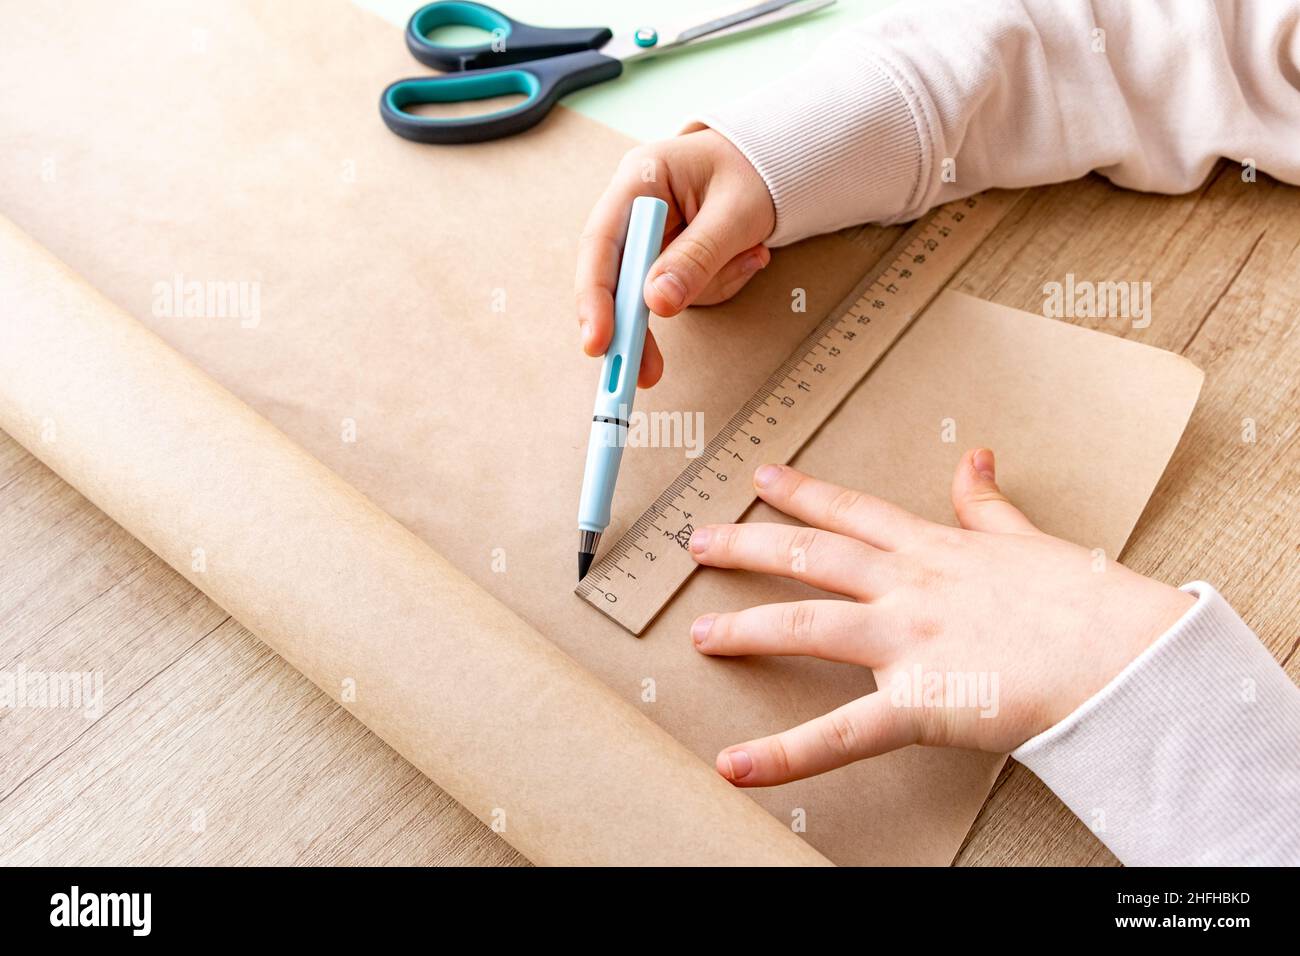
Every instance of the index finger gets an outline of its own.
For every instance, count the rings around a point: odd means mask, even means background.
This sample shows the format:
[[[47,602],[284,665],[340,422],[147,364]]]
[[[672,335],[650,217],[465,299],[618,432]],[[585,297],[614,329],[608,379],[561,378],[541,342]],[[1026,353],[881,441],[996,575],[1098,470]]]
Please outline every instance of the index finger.
[[[605,352],[612,336],[614,315],[614,298],[632,199],[639,195],[652,195],[662,198],[655,182],[641,182],[639,178],[629,176],[621,169],[592,209],[579,241],[575,285],[575,295],[578,318],[583,330],[583,348],[588,355],[599,356]]]
[[[856,538],[882,550],[897,550],[926,530],[930,523],[903,508],[873,496],[811,477],[790,466],[772,464],[760,467],[755,473],[754,482],[757,493],[764,501],[783,512],[812,526]]]

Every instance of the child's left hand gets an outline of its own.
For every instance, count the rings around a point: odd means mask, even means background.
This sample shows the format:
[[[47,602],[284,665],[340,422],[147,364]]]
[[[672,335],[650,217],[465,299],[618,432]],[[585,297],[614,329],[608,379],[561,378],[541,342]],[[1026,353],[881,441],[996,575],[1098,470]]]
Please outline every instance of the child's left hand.
[[[701,564],[784,575],[854,599],[804,601],[701,616],[691,630],[697,649],[709,655],[807,655],[870,667],[879,690],[783,733],[726,748],[717,758],[718,771],[740,787],[772,785],[806,777],[914,743],[1007,752],[1063,719],[1123,669],[1195,604],[1194,597],[1038,530],[996,487],[992,452],[978,450],[964,455],[953,480],[952,499],[961,529],[935,524],[879,499],[813,479],[788,467],[764,466],[754,476],[760,498],[812,527],[757,523],[703,527],[692,536],[690,550]],[[985,691],[962,701],[949,692],[959,684]]]

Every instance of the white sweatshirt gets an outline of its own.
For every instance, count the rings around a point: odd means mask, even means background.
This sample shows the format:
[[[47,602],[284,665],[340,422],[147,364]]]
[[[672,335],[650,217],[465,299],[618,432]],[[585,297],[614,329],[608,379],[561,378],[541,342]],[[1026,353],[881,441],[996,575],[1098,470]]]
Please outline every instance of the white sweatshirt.
[[[1300,183],[1300,4],[1293,0],[944,0],[894,7],[832,38],[803,68],[699,119],[735,143],[764,177],[776,205],[776,228],[766,244],[776,246],[852,224],[911,220],[935,205],[994,187],[1014,188],[1070,180],[1095,170],[1122,187],[1178,194],[1198,187],[1220,156],[1246,163],[1288,183]]]
[[[700,119],[739,147],[762,175],[776,204],[776,227],[766,244],[775,246],[861,222],[892,222],[913,219],[935,205],[992,187],[1018,187],[1064,181],[1094,170],[1122,187],[1170,193],[1194,190],[1222,156],[1290,183],[1300,183],[1300,0],[950,0],[896,7],[836,36],[802,69]],[[1213,587],[1197,582],[1185,588],[1200,596],[1193,609],[1107,686],[1056,726],[1023,744],[1012,755],[1031,769],[1127,864],[1300,864],[1300,691]]]

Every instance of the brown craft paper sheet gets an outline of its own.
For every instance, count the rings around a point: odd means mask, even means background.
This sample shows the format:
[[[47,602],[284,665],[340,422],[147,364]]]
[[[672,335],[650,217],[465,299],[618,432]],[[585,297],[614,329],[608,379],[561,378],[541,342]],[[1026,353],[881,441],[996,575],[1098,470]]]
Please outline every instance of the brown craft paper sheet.
[[[504,823],[507,839],[536,862],[565,864],[814,864],[826,860],[716,775],[711,769],[346,483],[138,323],[107,301],[5,219],[0,218],[0,378],[0,425],[337,700],[346,687],[356,691],[348,709],[483,820]],[[194,547],[203,548],[202,570],[195,571]]]
[[[377,93],[393,78],[418,72],[396,30],[339,1],[258,4],[119,4],[107,19],[91,4],[8,5],[0,74],[0,211],[435,549],[462,572],[707,762],[721,746],[799,723],[873,688],[869,672],[803,659],[708,660],[693,651],[686,630],[696,614],[785,599],[801,591],[790,582],[712,571],[698,573],[639,640],[573,596],[575,518],[596,365],[577,351],[571,288],[577,234],[628,140],[563,108],[524,137],[462,149],[420,146],[392,137],[377,118]],[[1200,373],[1180,358],[1145,347],[951,294],[931,307],[796,461],[824,478],[863,488],[948,523],[950,471],[965,447],[996,447],[1003,485],[1045,529],[1118,555],[1178,440],[1199,389]],[[639,399],[639,410],[703,411],[708,438],[868,268],[877,250],[835,235],[785,249],[734,303],[654,323],[669,363],[665,381]],[[838,863],[943,863],[952,860],[1003,759],[995,755],[911,748],[804,782],[749,794],[784,824],[802,814],[806,841]],[[155,285],[175,278],[259,282],[260,321],[154,315]],[[686,464],[682,448],[635,448],[624,457],[611,542]],[[142,477],[169,464],[129,445],[120,450]],[[526,722],[485,710],[481,718],[527,732]],[[792,290],[807,291],[807,313],[791,311]],[[228,520],[255,527],[232,498]],[[265,578],[263,601],[274,603],[280,582]],[[945,418],[955,422],[957,442],[942,441]]]

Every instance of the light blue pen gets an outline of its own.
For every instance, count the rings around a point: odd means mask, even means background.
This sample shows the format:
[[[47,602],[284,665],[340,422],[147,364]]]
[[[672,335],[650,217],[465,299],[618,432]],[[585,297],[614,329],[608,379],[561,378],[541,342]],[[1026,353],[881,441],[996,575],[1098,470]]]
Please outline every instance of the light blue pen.
[[[637,197],[632,205],[615,296],[613,338],[605,355],[597,389],[578,515],[580,538],[578,561],[580,581],[592,565],[602,532],[609,526],[614,490],[629,424],[648,325],[649,310],[644,299],[643,287],[651,266],[661,250],[668,204],[654,197]]]

